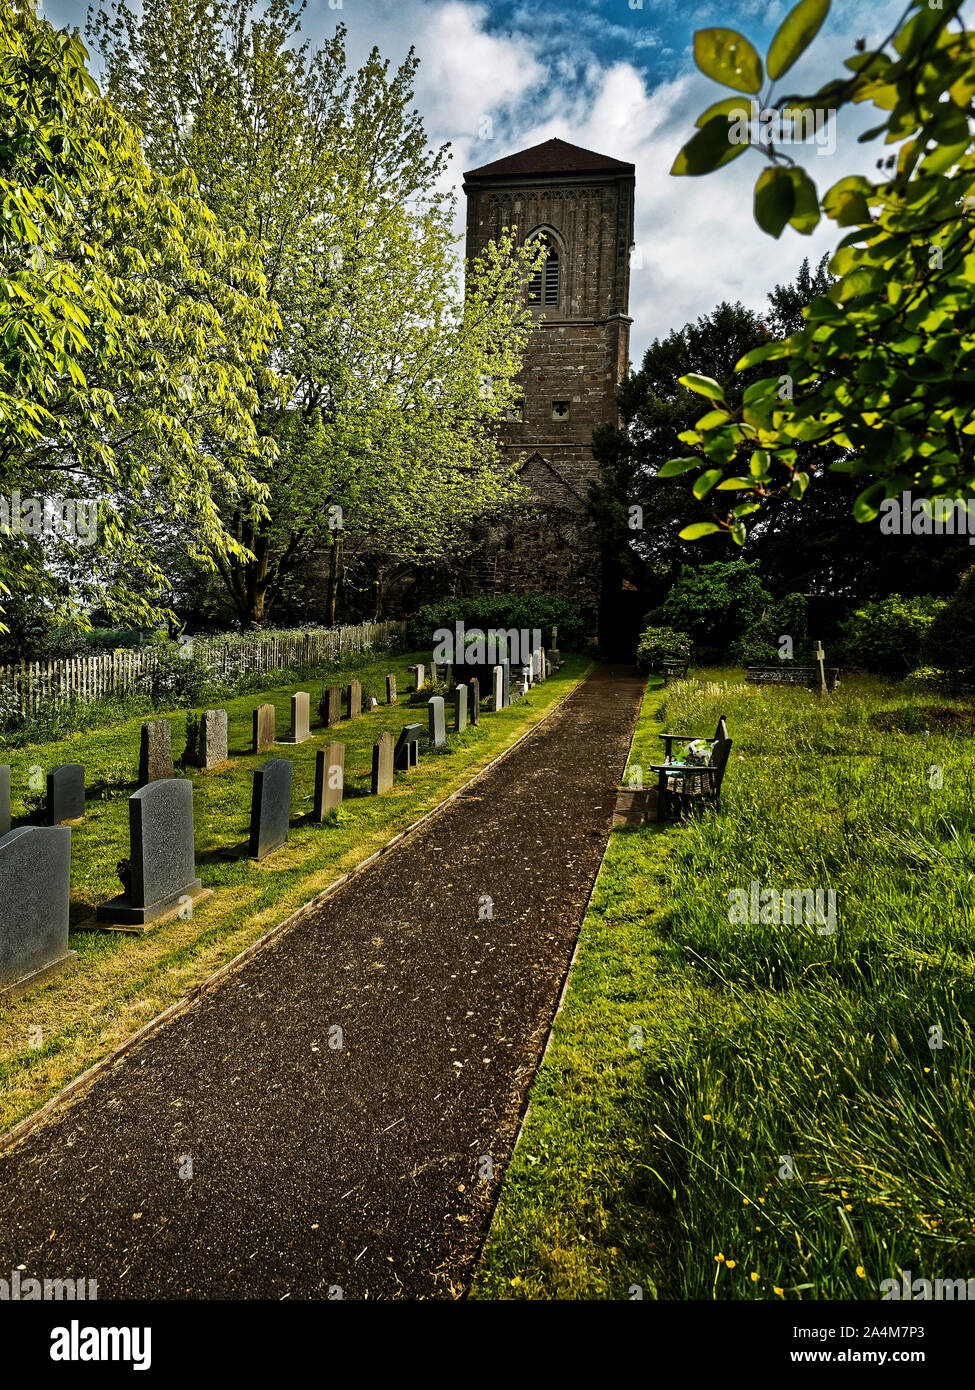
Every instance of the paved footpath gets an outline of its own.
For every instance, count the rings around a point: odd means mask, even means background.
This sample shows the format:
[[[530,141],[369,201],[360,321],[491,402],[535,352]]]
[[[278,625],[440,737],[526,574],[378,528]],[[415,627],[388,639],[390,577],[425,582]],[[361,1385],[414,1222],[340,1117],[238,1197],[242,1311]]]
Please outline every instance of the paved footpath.
[[[282,1299],[452,1297],[464,1292],[481,1246],[604,847],[643,685],[630,668],[601,667],[523,743],[456,800],[177,1017],[136,1046],[0,1158],[0,1272],[27,1266],[21,1278],[96,1277],[100,1298]]]

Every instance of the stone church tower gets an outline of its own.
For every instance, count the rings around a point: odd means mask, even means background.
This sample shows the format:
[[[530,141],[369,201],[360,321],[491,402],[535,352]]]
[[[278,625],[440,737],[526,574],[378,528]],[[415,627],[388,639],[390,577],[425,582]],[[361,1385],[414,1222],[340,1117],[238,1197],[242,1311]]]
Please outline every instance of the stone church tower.
[[[620,423],[615,394],[629,363],[629,254],[633,239],[635,165],[554,139],[467,172],[463,186],[467,199],[467,258],[471,258],[506,227],[517,227],[520,241],[539,238],[548,248],[544,267],[530,288],[529,301],[537,321],[529,338],[522,377],[523,400],[502,428],[503,445],[518,462],[521,476],[535,505],[486,535],[474,578],[479,592],[561,592],[595,618],[599,587],[598,560],[587,537],[586,513],[589,485],[599,474],[592,450],[593,429]]]

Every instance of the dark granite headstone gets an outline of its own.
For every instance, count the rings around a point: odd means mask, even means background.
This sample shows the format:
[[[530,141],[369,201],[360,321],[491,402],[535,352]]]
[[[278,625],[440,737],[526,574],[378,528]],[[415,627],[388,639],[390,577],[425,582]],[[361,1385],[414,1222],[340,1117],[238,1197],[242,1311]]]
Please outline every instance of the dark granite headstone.
[[[273,704],[261,704],[253,711],[252,722],[252,753],[257,754],[267,751],[273,747],[275,739],[275,708]]]
[[[174,765],[171,744],[171,729],[169,720],[160,719],[144,722],[141,731],[139,775],[139,786],[143,787],[157,780],[168,779],[174,777]]]
[[[384,731],[373,746],[371,789],[373,795],[379,795],[389,791],[393,787],[394,777],[394,739],[388,731]]]
[[[431,745],[438,748],[446,745],[445,707],[443,697],[439,696],[429,698],[428,705],[429,737]]]
[[[351,719],[359,717],[362,711],[362,686],[360,681],[352,680],[346,690],[346,718]]]
[[[455,733],[462,733],[467,725],[468,703],[468,689],[466,684],[458,684],[455,689],[454,694]]]
[[[0,839],[10,832],[10,765],[0,765]]]
[[[20,827],[0,838],[0,1000],[10,999],[75,963],[76,953],[68,950],[70,890],[70,827]]]
[[[397,701],[396,676],[390,673],[386,678],[386,701],[387,705],[394,705]]]
[[[423,732],[422,725],[418,723],[412,723],[404,726],[398,739],[394,752],[394,766],[396,771],[407,771],[418,765],[418,756],[419,740]]]
[[[249,843],[250,858],[260,861],[286,842],[289,828],[292,775],[292,762],[287,759],[272,758],[266,761],[254,774]]]
[[[85,770],[82,764],[60,765],[47,774],[46,784],[47,788],[47,824],[53,826],[82,818],[85,812]]]
[[[322,714],[325,727],[330,728],[337,726],[341,721],[342,717],[341,710],[341,689],[337,686],[332,686],[327,689],[323,702]]]
[[[319,823],[333,810],[340,806],[343,798],[344,782],[345,746],[343,742],[333,741],[317,752],[316,763],[313,819]]]
[[[187,778],[152,782],[129,797],[130,877],[128,891],[99,907],[97,913],[98,922],[143,926],[162,916],[178,905],[181,897],[198,897],[202,891],[201,881],[196,877],[193,824],[193,785]]]
[[[308,740],[311,736],[309,731],[310,719],[309,705],[310,697],[307,692],[297,692],[291,699],[291,725],[290,732],[279,740],[281,743],[294,744],[301,743]]]
[[[470,721],[473,726],[478,726],[480,722],[480,686],[477,677],[472,677],[468,684],[469,696],[469,713]]]
[[[197,740],[197,762],[200,767],[207,769],[220,765],[228,760],[228,717],[226,709],[206,710],[201,717]]]

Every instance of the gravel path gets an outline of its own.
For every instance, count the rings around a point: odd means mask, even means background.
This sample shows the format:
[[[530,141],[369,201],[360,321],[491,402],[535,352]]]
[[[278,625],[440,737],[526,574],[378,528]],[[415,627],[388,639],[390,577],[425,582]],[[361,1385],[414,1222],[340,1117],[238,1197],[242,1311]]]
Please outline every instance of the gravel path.
[[[22,1278],[96,1277],[100,1298],[424,1298],[462,1295],[485,1233],[607,836],[643,684],[628,667],[598,669],[533,735],[456,800],[182,1014],[124,1055],[68,1105],[0,1157],[0,1273],[26,1265]]]

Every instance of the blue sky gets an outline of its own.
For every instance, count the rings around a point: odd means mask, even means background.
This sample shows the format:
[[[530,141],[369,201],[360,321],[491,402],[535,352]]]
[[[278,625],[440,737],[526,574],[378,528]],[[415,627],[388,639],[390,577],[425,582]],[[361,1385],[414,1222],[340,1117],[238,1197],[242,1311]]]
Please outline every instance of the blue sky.
[[[432,143],[450,142],[453,154],[449,182],[460,192],[461,172],[553,136],[636,163],[636,247],[631,278],[632,358],[638,364],[648,343],[727,299],[761,308],[768,288],[793,276],[805,254],[816,260],[840,238],[831,223],[804,238],[787,229],[778,242],[761,233],[752,219],[752,191],[760,157],[750,152],[713,176],[673,179],[667,172],[704,106],[728,93],[696,71],[692,56],[694,30],[716,24],[741,30],[763,51],[788,7],[780,0],[524,0],[330,0],[309,0],[302,28],[311,40],[331,33],[338,21],[348,28],[351,59],[360,61],[374,43],[396,64],[414,44],[421,62],[416,97]],[[814,90],[837,73],[859,37],[878,42],[904,8],[904,0],[835,0],[818,38],[785,80],[790,90]],[[856,136],[872,121],[868,111],[842,112],[835,153],[805,152],[804,161],[822,190],[850,172],[871,172],[877,150],[857,144]],[[45,0],[44,12],[54,23],[83,25],[86,5],[78,0]]]

